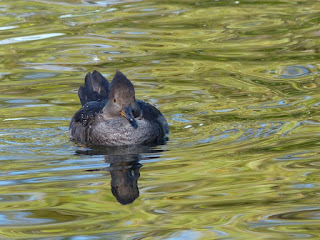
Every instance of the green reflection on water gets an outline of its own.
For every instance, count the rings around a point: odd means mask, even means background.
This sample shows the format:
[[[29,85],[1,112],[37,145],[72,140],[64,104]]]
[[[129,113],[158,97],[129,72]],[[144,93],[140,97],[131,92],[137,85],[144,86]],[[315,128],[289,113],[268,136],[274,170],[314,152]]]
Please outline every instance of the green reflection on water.
[[[80,1],[76,0],[54,1],[2,1],[0,3],[0,150],[1,169],[0,182],[0,236],[4,238],[69,237],[73,236],[94,237],[105,239],[217,239],[221,238],[242,239],[319,239],[319,143],[320,137],[319,108],[320,104],[319,87],[319,1]],[[80,148],[68,140],[68,123],[72,115],[80,106],[76,93],[86,73],[95,69],[100,70],[109,80],[117,69],[122,70],[135,85],[137,97],[156,105],[165,115],[171,127],[170,139],[167,145],[157,147],[158,153],[143,152],[137,154],[142,165],[138,182],[139,196],[132,204],[124,206],[117,202],[111,191],[111,176],[109,171],[85,171],[110,167],[102,155],[75,155]]]

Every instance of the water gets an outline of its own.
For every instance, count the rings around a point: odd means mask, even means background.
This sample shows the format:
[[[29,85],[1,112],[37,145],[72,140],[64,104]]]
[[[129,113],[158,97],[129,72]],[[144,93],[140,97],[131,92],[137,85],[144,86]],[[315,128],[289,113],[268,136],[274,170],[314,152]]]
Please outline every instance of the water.
[[[319,175],[320,105],[319,85],[320,1],[271,1],[150,1],[43,0],[19,1],[0,0],[0,9],[0,237],[4,239],[196,239],[320,239]],[[164,113],[170,125],[170,139],[167,145],[120,150],[112,149],[92,150],[78,146],[68,140],[68,122],[80,105],[76,92],[87,71],[99,70],[110,80],[117,69],[122,70],[135,85],[137,97],[155,105]]]

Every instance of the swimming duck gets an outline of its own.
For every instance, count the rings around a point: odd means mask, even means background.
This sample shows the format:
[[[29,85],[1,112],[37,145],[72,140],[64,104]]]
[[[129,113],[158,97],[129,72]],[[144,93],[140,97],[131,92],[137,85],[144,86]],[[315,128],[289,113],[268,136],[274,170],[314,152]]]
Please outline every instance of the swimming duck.
[[[70,139],[79,144],[106,146],[137,145],[163,144],[169,131],[168,123],[165,118],[159,110],[150,104],[135,98],[135,90],[133,84],[128,80],[124,74],[119,71],[115,74],[113,79],[110,84],[96,69],[93,73],[88,73],[85,78],[85,84],[79,88],[78,93],[82,108],[75,113],[71,120],[69,129]]]

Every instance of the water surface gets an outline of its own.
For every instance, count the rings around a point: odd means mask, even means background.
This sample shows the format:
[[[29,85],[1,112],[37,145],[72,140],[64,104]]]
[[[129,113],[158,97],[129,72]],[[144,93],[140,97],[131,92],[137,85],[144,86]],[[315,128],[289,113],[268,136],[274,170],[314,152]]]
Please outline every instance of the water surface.
[[[0,204],[0,237],[4,239],[234,239],[319,239],[320,221],[319,188],[320,97],[319,90],[320,2],[303,0],[248,1],[151,1],[42,0],[18,1],[0,0]],[[95,151],[74,144],[68,140],[68,126],[70,118],[81,107],[76,93],[87,72],[97,69],[110,81],[116,70],[122,70],[135,85],[137,98],[145,100],[159,108],[168,120],[171,131],[167,145],[121,150],[107,149]]]

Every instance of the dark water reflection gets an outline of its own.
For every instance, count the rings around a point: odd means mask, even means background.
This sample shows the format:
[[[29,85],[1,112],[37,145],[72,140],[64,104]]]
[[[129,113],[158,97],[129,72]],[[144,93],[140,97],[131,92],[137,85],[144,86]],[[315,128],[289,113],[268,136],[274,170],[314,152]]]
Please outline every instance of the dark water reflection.
[[[108,169],[111,175],[111,189],[113,194],[116,198],[118,202],[124,205],[127,204],[132,203],[135,199],[139,197],[138,180],[140,176],[140,172],[139,169],[142,165],[137,162],[139,161],[132,161],[125,164],[122,162],[117,162],[111,163]]]
[[[95,148],[88,150],[78,150],[76,154],[85,155],[104,155],[104,161],[109,164],[109,167],[102,169],[91,169],[86,171],[98,171],[105,170],[109,172],[111,176],[111,191],[114,196],[118,202],[124,205],[129,204],[136,200],[139,196],[138,180],[140,176],[140,169],[143,165],[138,162],[142,159],[142,154],[153,153],[159,153],[163,151],[161,151],[149,146],[131,146],[127,147],[110,148],[108,147],[102,148]],[[161,156],[157,154],[156,158]]]

